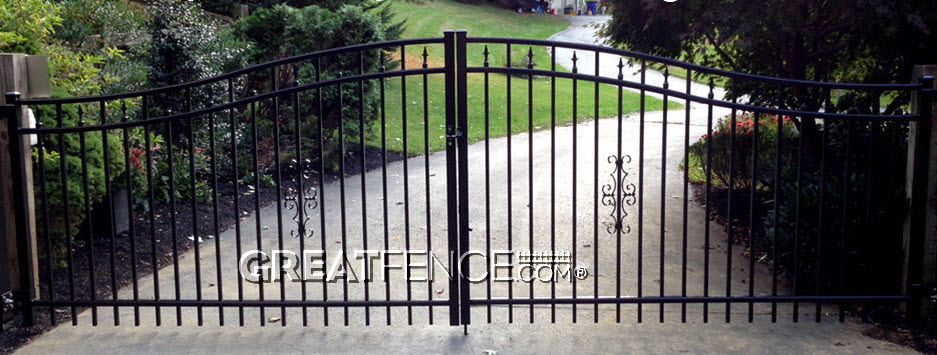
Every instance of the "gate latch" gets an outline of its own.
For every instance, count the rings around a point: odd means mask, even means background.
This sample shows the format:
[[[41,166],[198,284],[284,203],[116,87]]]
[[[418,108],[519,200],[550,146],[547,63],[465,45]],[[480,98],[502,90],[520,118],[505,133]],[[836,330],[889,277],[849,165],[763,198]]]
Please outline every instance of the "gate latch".
[[[448,134],[447,133],[446,138],[461,138],[463,135],[464,134],[460,131],[462,130],[457,130],[455,134]]]

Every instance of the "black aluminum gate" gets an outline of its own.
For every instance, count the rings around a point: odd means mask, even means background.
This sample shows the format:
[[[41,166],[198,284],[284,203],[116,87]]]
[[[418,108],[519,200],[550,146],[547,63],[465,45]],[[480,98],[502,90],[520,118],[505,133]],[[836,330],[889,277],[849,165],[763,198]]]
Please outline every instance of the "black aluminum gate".
[[[23,99],[14,93],[7,96],[12,148],[36,137],[32,163],[19,148],[13,150],[16,187],[34,181],[36,209],[30,211],[26,188],[17,191],[19,242],[29,243],[31,218],[37,227],[41,295],[20,294],[25,321],[32,322],[36,306],[55,324],[65,315],[78,325],[81,308],[90,308],[92,325],[103,311],[116,324],[126,317],[160,324],[167,309],[179,325],[191,314],[198,324],[233,317],[271,322],[329,323],[330,313],[345,322],[400,319],[434,323],[434,311],[447,313],[450,325],[470,325],[473,313],[488,322],[550,316],[550,321],[632,317],[640,322],[648,304],[662,322],[667,310],[678,311],[681,321],[708,321],[709,314],[746,314],[746,318],[813,315],[819,322],[826,306],[837,304],[840,322],[849,305],[921,301],[904,287],[921,279],[921,265],[901,266],[901,220],[911,211],[911,253],[922,253],[923,206],[917,197],[903,210],[905,171],[913,171],[913,198],[926,180],[926,148],[907,159],[908,125],[915,122],[926,137],[931,82],[897,85],[806,82],[734,73],[608,47],[541,40],[467,37],[465,32],[446,31],[443,38],[413,39],[350,46],[284,59],[185,84],[128,93],[79,98]],[[382,263],[376,272],[369,260],[359,270],[375,279],[306,280],[306,272],[320,254],[323,274],[336,253],[341,271],[353,270],[350,249],[381,249],[378,258],[400,255],[412,267],[414,255],[455,275],[444,280],[422,281]],[[274,249],[300,251],[301,282],[286,283],[280,256],[244,253]],[[253,265],[273,265],[279,275],[259,273],[254,281],[240,273]],[[36,128],[21,127],[19,111],[27,105],[38,116]],[[724,101],[716,96],[741,88],[757,93]],[[702,85],[669,74],[679,68],[683,77],[703,74],[710,82]],[[902,114],[916,94],[922,111]]]

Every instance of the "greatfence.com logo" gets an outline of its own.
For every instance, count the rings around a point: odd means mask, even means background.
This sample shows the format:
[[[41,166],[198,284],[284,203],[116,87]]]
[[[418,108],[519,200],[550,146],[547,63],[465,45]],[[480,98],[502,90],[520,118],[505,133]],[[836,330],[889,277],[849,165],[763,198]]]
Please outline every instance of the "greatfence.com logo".
[[[438,278],[449,280],[457,276],[474,283],[489,282],[572,282],[574,278],[582,280],[589,276],[589,271],[583,267],[573,267],[573,261],[569,251],[526,251],[494,250],[489,254],[480,250],[470,250],[458,256],[454,253],[443,253],[446,257],[440,258],[433,251],[421,250],[354,250],[349,257],[341,251],[327,252],[320,250],[304,250],[300,253],[290,250],[275,249],[268,253],[260,250],[250,250],[242,254],[239,260],[239,272],[241,277],[249,283],[284,281],[301,282],[305,281],[334,282],[345,280],[352,283],[361,282],[387,281],[391,272],[403,272],[408,282],[431,282]],[[455,269],[456,261],[464,267]],[[453,275],[453,270],[458,270],[460,275]],[[470,271],[465,272],[466,265]]]

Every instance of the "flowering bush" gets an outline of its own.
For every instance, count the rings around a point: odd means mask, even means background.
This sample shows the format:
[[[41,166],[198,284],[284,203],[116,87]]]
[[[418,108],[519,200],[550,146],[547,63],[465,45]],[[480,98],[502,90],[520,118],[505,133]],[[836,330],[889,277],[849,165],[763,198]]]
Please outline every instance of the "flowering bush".
[[[879,237],[900,234],[906,206],[903,184],[907,147],[907,127],[906,123],[833,120],[797,122],[786,116],[781,118],[779,134],[778,116],[759,115],[756,135],[754,114],[739,113],[733,126],[731,116],[720,118],[711,135],[704,135],[691,146],[688,168],[694,182],[705,182],[707,168],[711,170],[713,186],[728,187],[729,174],[734,173],[732,201],[737,204],[728,217],[726,192],[716,189],[712,203],[716,214],[736,221],[733,234],[734,241],[749,248],[749,252],[772,263],[779,273],[796,280],[803,289],[827,292],[870,292],[859,289],[842,291],[839,272],[842,268],[852,271],[846,275],[845,285],[878,285],[875,292],[896,293],[894,280],[901,255],[900,239]],[[823,137],[821,145],[801,147],[799,124],[814,124]],[[757,158],[757,172],[752,179],[752,158]],[[734,126],[735,132],[734,148],[730,140]],[[754,217],[754,226],[747,226],[749,217]],[[734,153],[734,164],[730,167],[730,153]],[[754,183],[756,196],[749,195]],[[706,158],[711,148],[711,164]],[[757,155],[752,146],[756,141]]]
[[[784,115],[781,120],[781,135],[778,134],[778,116],[743,112],[736,115],[734,128],[735,132],[734,147],[732,143],[732,133],[733,129],[731,115],[721,118],[710,135],[703,135],[690,147],[691,161],[698,163],[704,179],[710,168],[714,185],[728,187],[731,173],[733,188],[750,192],[753,184],[760,192],[770,186],[774,175],[774,161],[777,153],[778,139],[782,140],[781,144],[786,147],[795,146],[798,132],[790,117]],[[752,159],[757,154],[757,173],[753,178],[752,169]],[[756,127],[755,117],[757,116],[757,138],[755,133]],[[757,139],[757,153],[754,145]],[[706,155],[711,148],[711,156]]]
[[[177,201],[189,200],[193,198],[192,186],[193,172],[190,168],[188,147],[182,142],[176,142],[173,148],[173,165],[172,169],[175,187],[171,188],[169,184],[169,177],[168,150],[164,148],[166,143],[163,137],[151,132],[149,137],[150,147],[150,168],[152,172],[152,181],[154,193],[154,205],[169,202],[170,193],[174,193]],[[138,210],[144,210],[150,207],[148,202],[147,161],[146,139],[141,128],[136,128],[131,135],[129,148],[130,170],[133,182],[134,200],[134,208]],[[193,148],[194,164],[194,177],[196,181],[194,197],[198,202],[208,202],[211,198],[211,188],[208,177],[211,173],[210,166],[211,158],[206,149],[197,146]]]

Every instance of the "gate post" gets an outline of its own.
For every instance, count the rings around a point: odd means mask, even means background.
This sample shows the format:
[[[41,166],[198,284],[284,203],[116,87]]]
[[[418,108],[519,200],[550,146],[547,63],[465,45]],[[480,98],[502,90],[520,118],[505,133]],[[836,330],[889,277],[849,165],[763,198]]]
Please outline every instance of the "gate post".
[[[0,54],[0,92],[9,94],[0,97],[1,112],[0,119],[7,122],[0,122],[0,219],[3,223],[0,229],[0,251],[5,252],[0,257],[0,270],[6,269],[9,285],[16,300],[21,304],[23,311],[23,326],[33,325],[31,301],[39,297],[37,244],[34,208],[35,204],[32,178],[31,139],[18,133],[20,128],[27,127],[31,124],[27,108],[19,104],[20,92],[29,97],[48,97],[50,89],[46,57],[21,54]]]
[[[457,129],[458,151],[459,219],[459,266],[461,321],[463,325],[470,324],[470,311],[469,304],[470,296],[468,279],[469,275],[469,265],[468,260],[463,258],[469,251],[469,185],[468,177],[467,100],[467,71],[466,38],[467,32],[459,29],[456,33],[457,52],[456,64],[457,78]]]
[[[458,186],[457,179],[456,136],[456,80],[455,65],[456,53],[455,32],[447,29],[444,33],[445,66],[446,138],[447,217],[448,249],[450,270],[449,281],[449,303],[450,325],[455,326],[460,325],[460,311],[459,302],[461,295],[459,291],[459,282],[460,278],[459,267],[460,266],[458,208],[457,192]]]
[[[937,162],[932,158],[937,156],[937,138],[934,129],[935,125],[934,104],[934,79],[933,75],[937,74],[937,65],[915,66],[912,79],[920,83],[922,87],[912,95],[911,107],[912,113],[922,116],[919,121],[910,123],[909,130],[908,159],[905,190],[910,203],[910,211],[904,227],[903,248],[904,263],[902,279],[905,294],[911,297],[905,310],[909,319],[915,321],[932,315],[934,308],[933,301],[930,297],[937,281],[937,256],[934,251],[937,246],[937,181],[928,177],[937,177]]]
[[[31,174],[27,172],[27,161],[31,161],[29,143],[23,139],[23,135],[19,133],[25,113],[25,108],[18,103],[21,93],[14,92],[5,94],[4,116],[7,122],[5,134],[6,147],[0,149],[6,151],[8,164],[3,164],[3,170],[0,174],[4,180],[3,207],[8,232],[11,226],[15,234],[6,234],[6,240],[8,247],[12,241],[13,248],[10,252],[10,278],[14,299],[20,302],[23,312],[23,326],[32,326],[34,322],[31,302],[38,294],[37,285],[38,262],[37,258],[34,220],[29,197],[31,190]],[[7,218],[12,215],[12,219]]]

